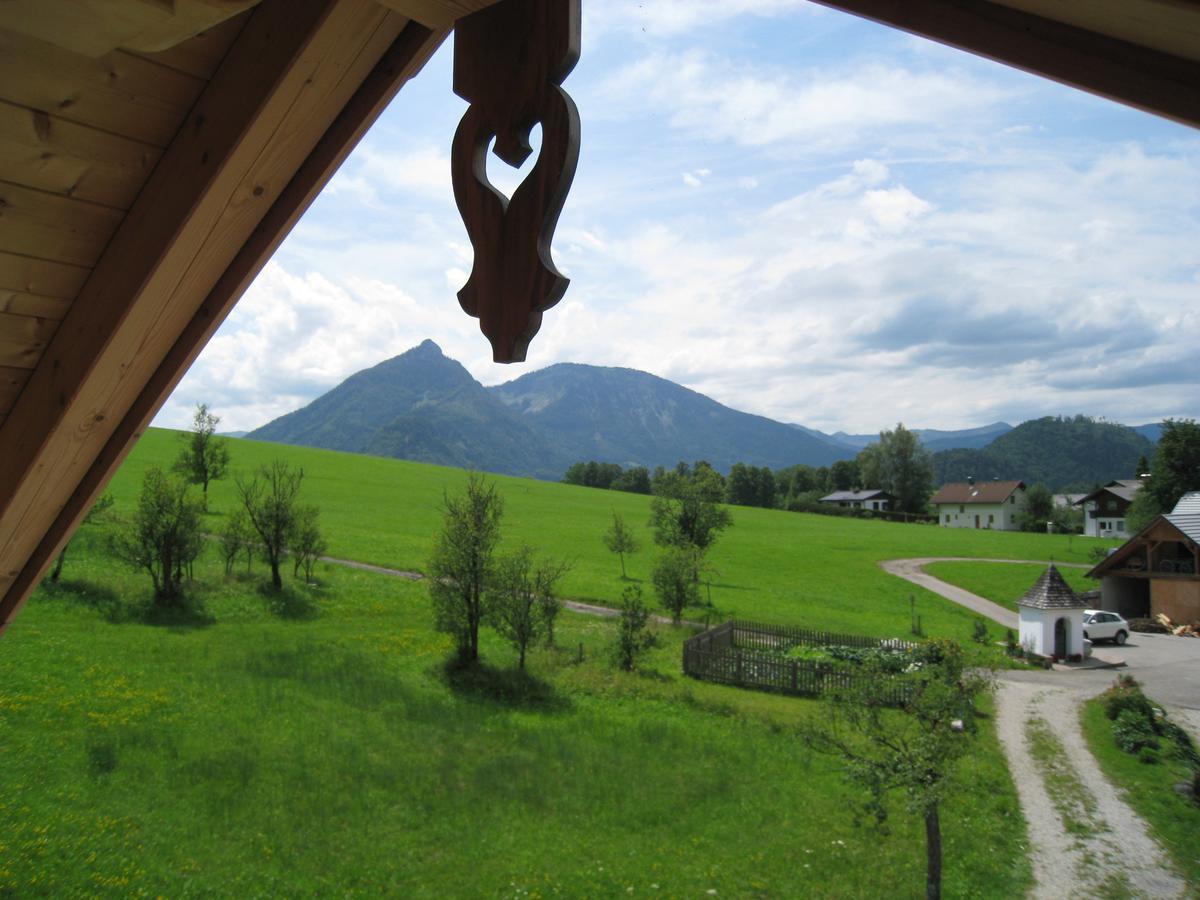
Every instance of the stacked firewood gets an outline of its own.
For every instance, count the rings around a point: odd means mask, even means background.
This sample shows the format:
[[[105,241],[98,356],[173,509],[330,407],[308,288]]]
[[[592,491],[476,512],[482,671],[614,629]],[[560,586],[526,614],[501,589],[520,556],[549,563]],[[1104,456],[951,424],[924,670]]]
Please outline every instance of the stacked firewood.
[[[1158,613],[1155,617],[1158,622],[1173,634],[1179,636],[1200,637],[1200,622],[1176,625],[1169,617],[1162,613]]]

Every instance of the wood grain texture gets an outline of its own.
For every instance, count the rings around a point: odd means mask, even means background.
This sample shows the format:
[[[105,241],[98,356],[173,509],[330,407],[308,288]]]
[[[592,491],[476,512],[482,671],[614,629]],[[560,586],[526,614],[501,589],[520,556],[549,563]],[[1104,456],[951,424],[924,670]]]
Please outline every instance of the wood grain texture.
[[[580,137],[578,113],[572,100],[559,86],[578,60],[580,40],[580,0],[506,0],[457,22],[453,90],[470,104],[453,139],[451,162],[455,198],[475,251],[471,276],[457,295],[464,310],[480,319],[480,328],[491,342],[495,362],[524,361],[530,340],[540,328],[542,313],[561,299],[569,281],[553,266],[551,239],[577,164]],[[529,137],[533,125],[542,124],[542,144],[537,162],[509,200],[491,185],[486,176],[486,152],[493,136],[496,156],[518,168],[531,152]]]
[[[162,147],[168,144],[204,87],[203,80],[119,50],[94,60],[27,36],[0,30],[0,99],[62,118]]]
[[[819,3],[918,35],[1195,127],[1200,127],[1200,63],[1144,46],[986,0],[813,0]]]
[[[0,288],[0,312],[23,316],[29,316],[60,321],[65,316],[71,305],[71,300],[50,297]]]
[[[120,47],[155,50],[171,47],[255,5],[259,0],[107,0],[5,0],[0,6],[0,26],[62,47],[83,56],[100,57]]]
[[[129,208],[161,154],[160,148],[52,116],[44,112],[0,101],[0,171],[6,181],[52,193],[122,209]]]
[[[14,463],[0,474],[0,623],[8,620],[158,405],[184,365],[180,360],[203,344],[192,327],[218,319],[210,302],[216,285],[258,230],[316,145],[408,22],[369,0],[266,0],[254,13],[114,238],[0,431],[0,455]]]
[[[15,368],[32,369],[41,358],[50,340],[57,330],[59,322],[52,319],[0,312],[0,366]]]
[[[248,11],[225,21],[173,47],[155,52],[142,52],[126,49],[130,53],[152,62],[207,81],[221,62],[248,19]]]
[[[81,266],[90,266],[95,263],[122,220],[122,213],[118,210],[0,181],[0,245],[5,251]]]
[[[58,298],[71,299],[76,296],[90,273],[90,268],[62,263],[0,250],[0,288]]]
[[[0,413],[7,414],[24,385],[27,381],[30,374],[28,370],[0,365]]]

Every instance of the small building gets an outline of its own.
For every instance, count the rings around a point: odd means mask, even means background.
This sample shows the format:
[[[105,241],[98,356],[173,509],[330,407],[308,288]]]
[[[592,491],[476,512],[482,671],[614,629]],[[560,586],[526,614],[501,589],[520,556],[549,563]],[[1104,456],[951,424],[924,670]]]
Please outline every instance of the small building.
[[[1091,537],[1122,538],[1127,536],[1126,513],[1135,495],[1142,488],[1142,482],[1137,479],[1119,479],[1111,482],[1075,501],[1075,505],[1082,506],[1084,513],[1083,534]]]
[[[1024,506],[1026,486],[1023,481],[979,481],[970,478],[967,482],[948,483],[942,486],[929,501],[936,511],[939,524],[946,527],[1004,530],[1018,530],[1017,516]]]
[[[864,509],[878,511],[885,511],[891,509],[892,496],[886,492],[878,489],[867,489],[850,491],[836,491],[820,499],[819,503],[834,505],[845,508]]]
[[[1091,570],[1088,575],[1101,579],[1101,609],[1118,613],[1127,618],[1152,617],[1162,613],[1179,625],[1200,622],[1200,491],[1186,493],[1177,503],[1172,512],[1158,516]]]
[[[1052,563],[1019,601],[1019,637],[1021,645],[1029,652],[1059,660],[1083,656],[1083,614],[1087,601],[1074,593]]]

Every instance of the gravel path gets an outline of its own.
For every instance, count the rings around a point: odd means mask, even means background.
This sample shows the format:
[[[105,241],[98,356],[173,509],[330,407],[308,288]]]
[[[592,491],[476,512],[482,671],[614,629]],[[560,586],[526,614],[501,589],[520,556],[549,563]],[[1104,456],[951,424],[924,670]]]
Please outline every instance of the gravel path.
[[[1031,560],[948,557],[924,557],[881,561],[880,566],[886,571],[933,592],[986,617],[1008,628],[1016,630],[1019,626],[1017,614],[987,599],[936,578],[923,570],[925,565],[940,562],[980,562],[1049,565],[1046,561]],[[1085,564],[1055,563],[1058,567],[1081,568],[1091,568]]]
[[[401,570],[355,561],[323,556],[318,559],[326,563],[414,581],[423,580],[425,576],[420,572]],[[622,612],[618,609],[574,600],[563,599],[563,605],[574,612],[608,618],[618,618]],[[667,616],[651,615],[652,620],[662,624],[673,624],[673,620]],[[704,628],[704,623],[684,620],[680,624],[692,627]]]
[[[1120,799],[1116,790],[1104,779],[1086,746],[1079,721],[1080,703],[1087,694],[1076,690],[1033,683],[1004,681],[1000,682],[997,707],[997,728],[1029,827],[1030,852],[1036,882],[1030,896],[1050,900],[1085,895],[1107,881],[1112,885],[1125,884],[1137,897],[1185,897],[1187,886],[1169,867],[1165,855],[1148,834],[1144,821]],[[1095,801],[1086,814],[1086,828],[1069,833],[1043,779],[1043,772],[1029,750],[1026,725],[1031,718],[1043,719],[1062,745],[1067,766]]]

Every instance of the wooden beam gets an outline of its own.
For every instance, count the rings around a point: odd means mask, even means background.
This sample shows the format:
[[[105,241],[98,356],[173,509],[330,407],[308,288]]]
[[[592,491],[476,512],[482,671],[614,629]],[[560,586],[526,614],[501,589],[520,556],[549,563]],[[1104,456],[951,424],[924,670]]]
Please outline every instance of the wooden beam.
[[[325,120],[327,127],[224,268],[186,322],[174,333],[172,345],[138,386],[139,390],[98,449],[93,451],[86,469],[74,480],[57,516],[42,516],[47,523],[38,534],[40,539],[19,571],[4,583],[12,569],[0,550],[0,584],[7,589],[0,597],[0,634],[4,630],[55,555],[176,384],[240,296],[300,216],[401,86],[418,71],[446,36],[446,29],[434,31],[409,22],[381,55],[373,54],[377,63],[365,78],[360,75],[355,81],[358,89]],[[0,427],[0,451],[8,432]],[[401,22],[389,17],[388,22],[397,31]],[[0,528],[8,518],[7,510],[0,518]],[[5,487],[0,479],[0,498]]]
[[[432,29],[450,28],[458,19],[492,5],[499,0],[377,0],[382,4]]]
[[[818,3],[952,46],[1194,127],[1200,127],[1200,63],[1144,47],[987,0],[813,0]]]

